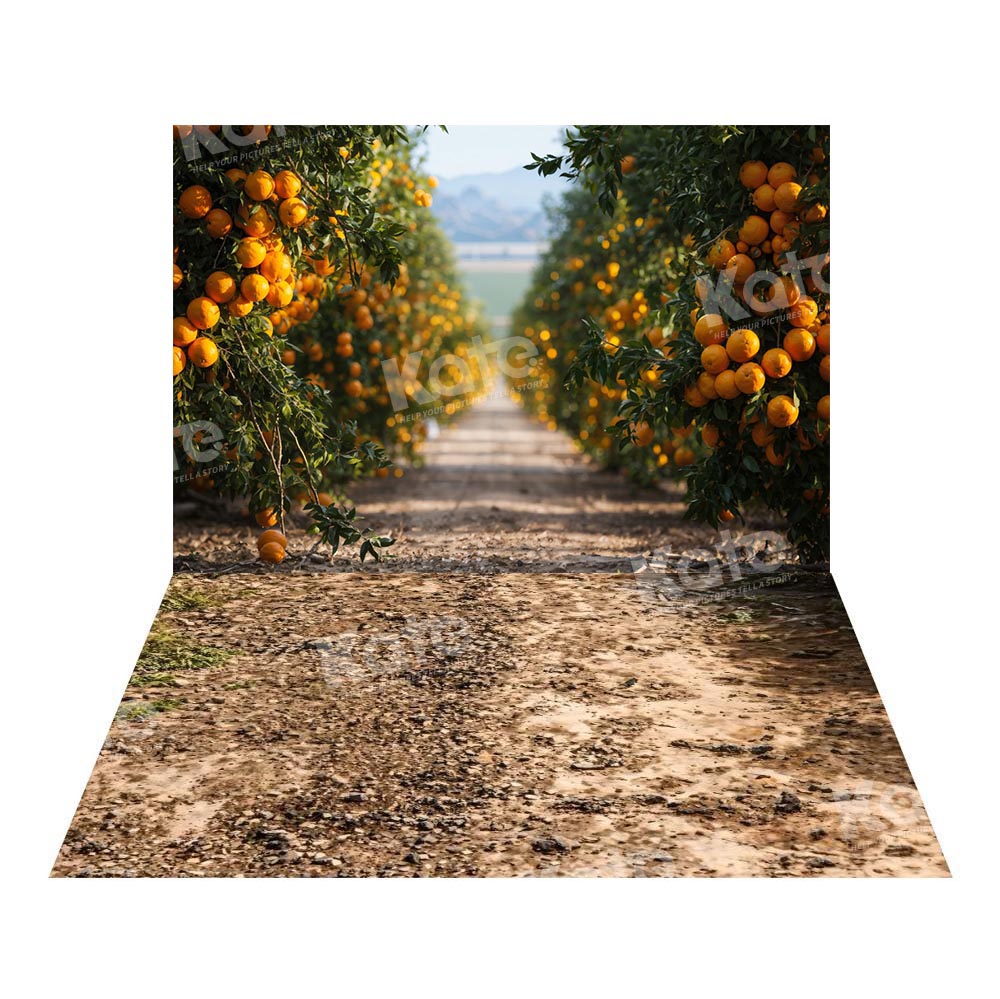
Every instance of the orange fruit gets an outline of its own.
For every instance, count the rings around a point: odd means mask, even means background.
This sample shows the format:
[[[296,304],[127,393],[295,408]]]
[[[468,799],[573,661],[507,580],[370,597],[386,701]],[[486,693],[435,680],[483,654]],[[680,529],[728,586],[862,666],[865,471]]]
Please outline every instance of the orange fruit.
[[[696,454],[690,447],[682,446],[677,448],[674,454],[674,462],[679,467],[686,467],[692,465],[696,460]]]
[[[752,330],[737,330],[732,333],[726,343],[726,352],[731,359],[741,364],[752,359],[758,352],[760,348],[760,339]]]
[[[820,362],[819,369],[819,373],[821,378],[828,382],[830,381],[830,355],[826,353]]]
[[[193,300],[188,306],[186,311],[187,317],[198,330],[208,330],[218,323],[220,316],[218,305],[210,298],[202,296]]]
[[[283,252],[278,250],[272,250],[266,254],[260,265],[260,274],[270,282],[281,281],[285,280],[291,273],[291,258]]]
[[[721,239],[712,246],[707,255],[706,260],[709,265],[717,269],[722,269],[737,251],[732,242],[727,239]]]
[[[778,210],[788,213],[794,213],[798,206],[799,196],[802,190],[802,186],[792,181],[787,181],[779,186],[774,192],[774,203]]]
[[[250,174],[244,181],[244,193],[254,201],[264,201],[270,198],[275,190],[274,178],[265,170],[257,170]]]
[[[764,353],[761,364],[766,375],[775,379],[785,377],[792,370],[792,357],[786,350],[779,348],[772,348]]]
[[[275,220],[269,211],[260,203],[252,206],[242,205],[237,212],[237,223],[248,236],[262,238],[270,235],[275,227]]]
[[[734,520],[736,516],[729,510],[727,509],[720,512],[719,517],[720,521],[725,522],[730,522]]]
[[[270,285],[267,279],[260,274],[249,274],[242,279],[240,286],[240,291],[243,298],[250,302],[258,302],[264,300],[268,293]]]
[[[175,264],[173,264],[173,289],[176,290],[183,281],[183,271]]]
[[[254,518],[259,527],[266,528],[274,527],[277,523],[277,516],[273,508],[268,507],[255,512]]]
[[[785,464],[787,460],[787,452],[780,452],[776,450],[774,443],[769,443],[765,449],[765,455],[767,462],[773,466],[779,467]]]
[[[227,304],[227,309],[230,314],[235,317],[242,317],[248,315],[252,311],[254,303],[246,300],[242,295],[238,295]]]
[[[291,197],[281,201],[279,208],[279,217],[283,224],[292,228],[298,227],[304,223],[308,216],[308,210],[306,205],[297,197]]]
[[[302,182],[295,173],[286,169],[278,172],[274,178],[274,192],[279,199],[285,199],[297,196],[301,190]]]
[[[363,385],[358,379],[350,379],[345,384],[344,389],[347,395],[353,398],[359,397],[363,391]]]
[[[235,296],[237,288],[235,279],[224,271],[214,271],[205,281],[205,293],[215,302],[221,304],[228,302]]]
[[[271,564],[276,564],[281,562],[286,556],[286,549],[279,543],[273,541],[262,546],[258,550],[260,559],[264,562]]]
[[[703,397],[707,400],[715,400],[718,396],[715,387],[715,376],[707,371],[703,371],[698,377],[696,383],[696,387]]]
[[[752,395],[759,391],[763,388],[766,380],[765,373],[761,366],[749,361],[738,368],[735,375],[735,384],[743,394]]]
[[[790,396],[782,394],[774,397],[767,404],[767,420],[773,426],[781,428],[790,426],[798,420],[799,411]]]
[[[230,232],[233,223],[232,218],[228,212],[222,209],[215,208],[207,213],[205,220],[205,227],[210,236],[214,238],[222,238]]]
[[[294,294],[292,286],[284,281],[276,281],[271,283],[266,299],[269,304],[278,309],[282,308],[291,302]]]
[[[265,545],[273,543],[279,544],[283,549],[287,548],[288,543],[287,539],[279,530],[269,529],[263,532],[255,541],[259,550]]]
[[[787,275],[779,277],[770,285],[766,288],[765,295],[766,299],[776,307],[786,308],[796,303],[801,298],[801,292],[793,277]]]
[[[767,220],[758,215],[751,215],[745,221],[738,232],[738,238],[752,247],[758,246],[770,235],[770,228]]]
[[[701,438],[704,444],[710,448],[714,448],[718,445],[720,437],[720,433],[717,427],[712,424],[706,424],[702,429],[701,434]]]
[[[354,318],[356,324],[359,330],[366,331],[372,328],[374,321],[371,312],[367,306],[361,306],[356,310]]]
[[[765,213],[772,213],[775,209],[775,190],[770,184],[764,183],[755,189],[752,198],[752,202],[756,208]]]
[[[752,190],[756,189],[766,182],[768,175],[768,169],[767,164],[759,160],[754,161],[747,161],[742,164],[739,171],[739,181],[745,187]]]
[[[183,350],[177,346],[173,346],[173,376],[175,377],[182,372],[186,364],[186,356]]]
[[[185,347],[196,339],[198,335],[198,328],[192,324],[186,316],[181,316],[173,318],[173,345],[181,347]]]
[[[816,348],[814,336],[807,330],[801,329],[795,329],[788,332],[784,338],[783,343],[784,350],[790,355],[793,360],[801,363],[806,361],[813,356]]]
[[[640,447],[648,446],[654,440],[654,432],[652,427],[647,422],[641,421],[630,424],[630,429],[636,445]]]
[[[753,425],[751,433],[752,440],[758,446],[763,448],[774,441],[775,435],[772,427],[765,421],[759,421]]]
[[[805,222],[814,223],[821,221],[827,216],[827,207],[818,203],[808,207],[802,214],[802,218]]]
[[[185,189],[180,196],[178,203],[180,211],[187,217],[193,219],[200,219],[207,215],[212,206],[212,198],[210,192],[202,185],[192,185]]]
[[[772,165],[768,171],[767,178],[767,182],[776,190],[784,183],[794,180],[797,175],[795,168],[790,164],[786,162],[779,162]]]
[[[698,319],[695,325],[694,336],[697,342],[705,347],[710,345],[724,342],[727,335],[727,326],[722,316],[717,314],[706,314]]]
[[[625,155],[620,161],[620,168],[623,175],[627,175],[633,173],[636,168],[636,158],[632,155]]]
[[[830,325],[826,324],[821,326],[816,336],[817,345],[820,351],[825,354],[830,354]]]
[[[247,173],[243,170],[237,167],[233,167],[225,171],[225,176],[238,187],[242,186],[247,177]]]
[[[734,285],[741,285],[745,283],[756,270],[756,266],[753,260],[745,254],[738,253],[731,257],[725,266],[725,271],[726,275],[731,275]]]
[[[208,368],[215,364],[219,356],[217,345],[210,338],[198,337],[188,348],[188,357],[192,363],[201,368]]]
[[[809,327],[818,318],[818,307],[815,301],[811,298],[807,297],[802,297],[789,309],[789,320],[792,325],[798,327]]]
[[[820,419],[828,423],[830,422],[830,395],[825,395],[817,402],[817,414]]]
[[[769,223],[771,230],[777,234],[784,235],[784,229],[787,224],[794,221],[794,217],[788,213],[777,210],[770,214]]]
[[[701,364],[705,371],[712,375],[717,375],[729,367],[730,357],[726,347],[719,344],[714,344],[704,348],[701,355]]]
[[[727,369],[715,377],[715,388],[717,395],[723,399],[730,400],[734,399],[741,395],[740,390],[735,381],[735,372],[729,369]]]
[[[708,404],[709,399],[699,389],[697,383],[685,386],[684,393],[684,397],[686,402],[693,407],[698,408]]]
[[[258,238],[249,237],[241,239],[236,251],[236,257],[241,266],[248,269],[258,267],[265,258],[267,251],[263,243]]]

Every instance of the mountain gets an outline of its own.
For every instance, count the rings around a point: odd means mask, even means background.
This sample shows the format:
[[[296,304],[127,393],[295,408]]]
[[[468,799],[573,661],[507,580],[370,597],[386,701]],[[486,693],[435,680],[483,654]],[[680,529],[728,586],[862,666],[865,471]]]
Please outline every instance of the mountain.
[[[542,205],[544,196],[559,194],[559,180],[539,176],[519,167],[504,172],[467,175],[441,180],[434,194],[433,209],[445,232],[452,240],[465,242],[528,241],[543,239],[546,234],[547,224]]]

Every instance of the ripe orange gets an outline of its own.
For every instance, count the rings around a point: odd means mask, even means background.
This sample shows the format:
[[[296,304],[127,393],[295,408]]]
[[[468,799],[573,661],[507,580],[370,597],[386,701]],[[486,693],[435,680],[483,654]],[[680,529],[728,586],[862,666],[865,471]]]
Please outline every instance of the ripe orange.
[[[767,404],[767,420],[773,426],[781,428],[790,426],[795,423],[799,415],[799,411],[793,402],[792,398],[783,394],[773,397]]]
[[[218,305],[210,298],[202,296],[193,300],[188,306],[186,311],[187,317],[196,328],[200,330],[210,329],[218,323],[220,316]]]
[[[176,290],[183,281],[183,271],[175,264],[173,264],[173,289]]]
[[[726,343],[726,352],[731,359],[741,364],[752,359],[758,352],[760,348],[759,338],[752,330],[737,330],[732,333]]]
[[[260,559],[264,562],[271,564],[276,564],[281,562],[286,556],[286,549],[279,543],[275,542],[271,542],[262,546],[258,550]]]
[[[821,378],[829,383],[830,379],[830,355],[828,354],[821,359],[819,367],[819,373]]]
[[[227,309],[230,314],[235,317],[242,317],[248,315],[252,311],[254,303],[246,300],[241,294],[236,297],[227,304]]]
[[[807,297],[802,297],[789,309],[789,320],[793,326],[806,328],[810,326],[818,318],[818,307],[815,301],[811,298]]]
[[[625,155],[620,161],[620,168],[623,175],[627,175],[633,173],[636,168],[636,158],[632,155]]]
[[[752,395],[759,391],[763,388],[766,380],[765,373],[761,366],[751,361],[740,366],[735,375],[735,383],[743,394]]]
[[[182,372],[186,364],[186,356],[183,350],[177,346],[173,346],[173,376],[175,377]]]
[[[265,258],[267,251],[263,243],[258,238],[249,237],[241,239],[236,251],[236,257],[241,266],[248,269],[258,267]]]
[[[196,339],[198,335],[198,328],[194,326],[186,316],[181,316],[173,318],[173,345],[181,347],[185,347]]]
[[[830,354],[830,325],[826,324],[821,326],[816,336],[817,345],[820,351],[825,354]]]
[[[225,171],[225,176],[234,184],[238,187],[242,187],[243,183],[246,179],[247,175],[245,171],[237,167],[233,167]]]
[[[765,183],[756,188],[752,196],[752,202],[756,208],[765,213],[772,213],[775,209],[775,189],[769,184]]]
[[[235,279],[224,271],[214,271],[205,281],[205,293],[215,302],[221,304],[228,302],[235,296],[237,288]]]
[[[772,348],[764,353],[761,364],[765,373],[768,377],[777,379],[785,376],[792,370],[792,358],[788,352],[780,348]]]
[[[788,332],[784,338],[783,343],[784,350],[790,355],[793,360],[801,363],[806,361],[813,356],[816,348],[814,336],[807,330],[801,329],[795,329]]]
[[[205,225],[207,233],[214,238],[222,238],[230,232],[233,223],[232,218],[229,213],[222,209],[215,208],[207,213],[205,220]]]
[[[794,213],[798,207],[799,197],[802,190],[802,186],[792,181],[787,181],[779,186],[774,193],[774,202],[778,210],[788,213]]]
[[[727,334],[727,326],[722,316],[717,314],[706,314],[699,318],[695,325],[694,336],[696,341],[704,347],[714,344],[725,342]]]
[[[244,182],[244,191],[246,195],[255,201],[264,201],[270,198],[275,190],[274,180],[270,174],[263,170],[257,170],[250,174]]]
[[[712,375],[717,375],[729,367],[730,357],[727,348],[719,344],[714,344],[704,348],[701,355],[701,364],[705,371]]]
[[[770,214],[769,223],[771,230],[778,235],[784,235],[784,229],[786,225],[794,220],[794,216],[788,213],[777,210]]]
[[[749,189],[754,190],[766,182],[768,174],[768,169],[767,164],[759,160],[754,161],[747,161],[742,164],[739,171],[739,180],[742,185]]]
[[[344,389],[347,395],[353,398],[359,397],[363,391],[363,385],[358,379],[350,379],[345,384]]]
[[[830,395],[825,395],[817,402],[817,414],[820,419],[828,423],[830,422]]]
[[[705,399],[711,401],[718,397],[715,387],[715,376],[707,371],[703,371],[698,377],[696,384],[697,389]]]
[[[270,507],[259,510],[254,514],[254,518],[259,527],[266,528],[274,527],[277,523],[277,516],[273,508]]]
[[[374,321],[370,309],[366,306],[360,306],[355,313],[354,320],[359,330],[366,331],[372,328]]]
[[[726,509],[720,512],[719,517],[720,521],[725,522],[732,522],[735,518],[735,516],[730,510]]]
[[[263,532],[256,540],[257,547],[260,549],[267,544],[276,543],[286,550],[288,543],[287,538],[278,530],[268,529]]]
[[[679,467],[686,467],[692,465],[696,460],[696,454],[690,447],[682,446],[677,448],[674,454],[674,462]]]
[[[786,308],[796,303],[801,298],[801,292],[793,277],[785,275],[780,277],[766,288],[765,296],[768,302],[772,303],[775,307]]]
[[[795,168],[790,164],[786,162],[779,162],[772,165],[769,170],[767,176],[767,182],[776,190],[784,183],[795,180],[797,174]]]
[[[306,205],[297,197],[291,197],[281,201],[279,208],[279,217],[283,224],[292,228],[298,227],[304,223],[308,216],[308,210]]]
[[[212,198],[210,192],[202,185],[192,185],[185,189],[180,196],[178,203],[181,212],[187,217],[193,219],[203,218],[210,210],[212,206]]]
[[[291,273],[291,257],[279,250],[272,250],[266,254],[260,265],[260,274],[270,282],[281,281],[285,280]]]
[[[268,293],[270,285],[267,279],[260,274],[249,274],[242,279],[240,286],[240,291],[243,298],[250,302],[258,302],[264,300]]]
[[[769,237],[770,229],[767,220],[758,215],[751,215],[745,221],[738,232],[739,239],[745,242],[752,247],[756,247]]]
[[[720,437],[720,433],[717,427],[712,424],[706,424],[702,429],[701,434],[701,438],[704,444],[710,448],[714,448],[718,445]]]
[[[723,399],[730,400],[734,399],[741,395],[740,390],[735,381],[735,372],[728,368],[715,377],[715,388],[717,395]]]
[[[709,399],[700,391],[697,382],[684,387],[684,397],[686,402],[693,407],[698,408],[707,405]]]
[[[717,269],[722,269],[737,251],[733,243],[727,239],[721,239],[712,246],[707,255],[706,260],[708,265]]]
[[[243,229],[247,236],[261,238],[268,236],[272,233],[275,227],[275,220],[269,211],[261,204],[255,204],[251,206],[244,204],[237,210],[236,223]]]
[[[276,281],[271,284],[266,298],[267,302],[275,308],[280,309],[289,304],[292,300],[294,293],[292,286],[288,283],[284,281]]]
[[[647,422],[641,421],[630,424],[630,429],[636,445],[640,447],[648,446],[654,440],[654,432],[652,427]]]
[[[752,440],[758,446],[763,448],[774,441],[775,437],[774,431],[770,424],[765,421],[759,421],[753,425],[751,433]]]
[[[210,338],[198,337],[188,348],[188,358],[192,363],[201,368],[208,368],[215,364],[219,356],[217,345]]]
[[[815,223],[823,220],[827,214],[827,207],[817,203],[806,209],[802,216],[803,220],[809,223]]]
[[[274,193],[281,199],[285,199],[297,196],[301,189],[302,185],[301,181],[295,173],[286,169],[278,172],[274,178]]]
[[[756,270],[756,266],[753,260],[745,254],[738,253],[731,257],[725,266],[725,272],[727,276],[731,276],[735,287],[744,284]]]
[[[765,457],[769,464],[778,467],[783,466],[787,461],[787,451],[780,452],[776,450],[774,443],[769,443],[765,449]]]

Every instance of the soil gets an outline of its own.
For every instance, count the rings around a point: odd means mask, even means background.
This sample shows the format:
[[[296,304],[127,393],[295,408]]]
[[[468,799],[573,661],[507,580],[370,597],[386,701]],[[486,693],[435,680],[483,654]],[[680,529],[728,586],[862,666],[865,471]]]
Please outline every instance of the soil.
[[[773,560],[772,541],[754,565],[719,561],[703,550],[685,572],[676,555],[718,544],[719,536],[682,520],[681,493],[633,489],[621,477],[592,470],[563,437],[538,427],[503,397],[480,404],[426,447],[427,467],[362,485],[354,495],[372,525],[399,537],[395,561],[361,566],[349,554],[324,562],[290,558],[274,569],[249,563],[254,532],[239,524],[197,519],[177,523],[177,571],[155,627],[184,641],[230,653],[222,663],[128,689],[54,868],[57,876],[948,876],[944,861],[831,576]]]

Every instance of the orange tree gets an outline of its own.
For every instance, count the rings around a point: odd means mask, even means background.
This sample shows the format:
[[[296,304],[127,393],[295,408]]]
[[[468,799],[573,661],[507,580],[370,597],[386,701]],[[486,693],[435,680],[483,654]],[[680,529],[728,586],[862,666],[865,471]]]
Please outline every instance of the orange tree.
[[[438,257],[419,253],[424,243],[439,244],[441,238],[425,215],[432,196],[409,177],[403,187],[410,197],[387,198],[380,188],[386,162],[407,165],[414,157],[412,138],[399,126],[176,126],[173,181],[175,185],[173,366],[175,386],[175,428],[183,455],[175,480],[180,488],[210,489],[225,496],[246,498],[260,527],[282,526],[293,497],[303,499],[313,519],[313,531],[333,546],[360,541],[362,555],[377,555],[391,540],[357,528],[354,510],[322,486],[391,464],[377,427],[358,428],[367,411],[349,356],[316,348],[325,328],[318,318],[322,309],[343,310],[354,327],[338,324],[337,336],[370,330],[375,319],[363,300],[373,280],[378,294],[391,296],[399,279],[414,280],[407,254],[417,263],[420,281],[436,281]],[[347,364],[327,370],[308,367],[343,356]],[[424,211],[424,229],[414,213]],[[430,188],[432,179],[417,175]]]
[[[569,133],[566,154],[535,159],[529,169],[569,175],[612,220],[623,211],[634,218],[654,219],[646,234],[649,246],[678,248],[666,274],[657,274],[657,257],[637,241],[633,251],[646,257],[638,267],[650,283],[640,289],[652,305],[649,321],[669,343],[668,357],[645,336],[613,337],[605,317],[595,317],[585,301],[560,301],[560,310],[574,309],[587,332],[576,334],[565,387],[583,394],[595,383],[624,389],[610,432],[638,447],[651,441],[659,428],[695,428],[702,443],[682,472],[688,484],[689,516],[714,524],[732,519],[756,502],[779,514],[804,559],[826,558],[829,546],[830,291],[829,287],[829,132],[824,127],[680,127],[586,126]],[[674,290],[666,282],[681,273]]]

